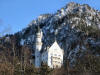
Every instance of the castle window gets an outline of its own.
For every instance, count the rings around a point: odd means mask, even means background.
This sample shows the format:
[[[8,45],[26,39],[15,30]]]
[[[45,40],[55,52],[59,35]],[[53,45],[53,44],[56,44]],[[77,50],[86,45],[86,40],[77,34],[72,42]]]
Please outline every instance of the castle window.
[[[57,54],[53,54],[56,56],[57,56]]]
[[[58,68],[58,65],[56,65],[56,68]]]
[[[57,55],[60,56],[62,55]]]
[[[61,62],[58,62],[59,65]]]

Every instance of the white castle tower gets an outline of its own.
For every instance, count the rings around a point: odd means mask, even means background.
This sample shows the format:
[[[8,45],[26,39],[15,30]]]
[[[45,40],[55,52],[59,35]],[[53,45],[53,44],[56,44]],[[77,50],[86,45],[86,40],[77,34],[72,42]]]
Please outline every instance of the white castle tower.
[[[41,53],[40,53],[42,46],[42,32],[39,26],[38,27],[38,31],[36,35],[36,43],[35,56],[35,67],[37,67],[37,68],[41,66]]]

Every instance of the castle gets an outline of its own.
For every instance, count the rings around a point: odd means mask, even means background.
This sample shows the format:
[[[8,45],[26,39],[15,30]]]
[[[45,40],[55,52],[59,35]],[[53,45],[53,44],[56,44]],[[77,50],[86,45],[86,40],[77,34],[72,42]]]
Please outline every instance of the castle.
[[[63,56],[64,52],[63,51],[58,44],[56,40],[55,41],[51,46],[50,48],[46,48],[48,49],[44,51],[42,52],[41,53],[42,45],[42,30],[40,29],[38,29],[38,32],[36,34],[36,42],[35,55],[35,67],[38,67],[36,68],[40,67],[42,62],[47,64],[50,68],[60,68],[62,66],[63,62]]]

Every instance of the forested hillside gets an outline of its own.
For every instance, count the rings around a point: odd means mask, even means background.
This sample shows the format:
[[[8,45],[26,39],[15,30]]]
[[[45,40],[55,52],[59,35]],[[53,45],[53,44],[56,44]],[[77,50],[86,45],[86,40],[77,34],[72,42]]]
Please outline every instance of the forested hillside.
[[[86,73],[89,75],[91,75],[95,72],[100,72],[100,13],[99,11],[92,8],[89,5],[85,4],[82,5],[75,3],[72,2],[66,5],[56,12],[52,14],[44,14],[40,15],[37,19],[32,21],[28,26],[21,31],[16,33],[13,35],[6,34],[8,35],[1,37],[0,38],[0,75],[49,75],[66,75],[69,73],[73,75],[74,72],[78,75],[79,72],[83,73],[88,72]],[[31,55],[34,55],[35,47],[36,35],[38,26],[40,26],[41,29],[43,33],[43,37],[42,39],[43,45],[42,50],[43,50],[48,47],[50,47],[53,42],[55,41],[55,36],[59,45],[64,51],[64,63],[61,69],[52,69],[48,68],[46,64],[42,64],[42,67],[38,68],[38,69],[34,67],[34,64],[30,64],[30,60],[36,59]],[[55,34],[56,31],[56,36]],[[91,73],[91,74],[88,74],[89,73]]]

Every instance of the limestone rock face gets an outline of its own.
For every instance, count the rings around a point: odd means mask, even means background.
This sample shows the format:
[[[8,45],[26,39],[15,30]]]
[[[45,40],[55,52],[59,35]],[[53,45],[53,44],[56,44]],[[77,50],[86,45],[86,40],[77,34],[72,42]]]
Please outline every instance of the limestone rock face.
[[[86,51],[88,50],[95,55],[100,55],[100,51],[99,53],[100,47],[100,13],[99,11],[92,8],[89,5],[85,4],[82,5],[75,3],[72,2],[63,7],[59,10],[53,14],[48,14],[40,15],[37,19],[32,21],[28,26],[28,27],[17,33],[18,37],[20,37],[19,42],[22,45],[26,44],[27,45],[34,50],[35,50],[36,34],[38,30],[38,25],[39,25],[43,33],[42,40],[42,51],[46,50],[46,48],[50,47],[53,43],[55,41],[55,37],[59,45],[64,51],[64,59],[68,59],[70,60],[70,64],[74,64],[77,58],[80,58],[85,55]],[[55,36],[55,31],[56,31],[56,35]]]

